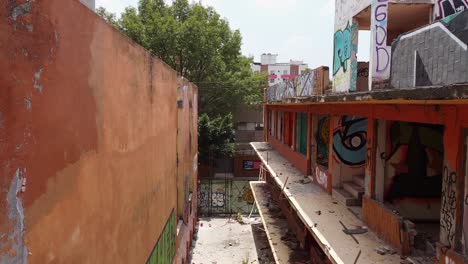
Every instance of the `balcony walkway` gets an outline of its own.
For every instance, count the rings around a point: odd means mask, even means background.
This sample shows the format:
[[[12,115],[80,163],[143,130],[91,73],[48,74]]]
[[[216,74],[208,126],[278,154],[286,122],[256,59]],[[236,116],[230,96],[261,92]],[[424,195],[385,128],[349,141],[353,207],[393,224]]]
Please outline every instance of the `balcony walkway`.
[[[255,200],[258,209],[264,226],[273,255],[274,259],[276,263],[310,263],[310,255],[296,246],[300,243],[295,239],[294,235],[289,232],[288,224],[279,207],[274,205],[271,192],[269,190],[266,182],[250,182],[250,184]]]
[[[335,201],[332,197],[317,185],[313,183],[304,184],[302,180],[304,179],[304,175],[293,166],[266,142],[256,142],[251,144],[270,173],[275,182],[283,191],[291,206],[297,213],[304,224],[328,257],[333,263],[344,263],[348,264],[358,263],[362,264],[387,263],[400,263],[400,254],[389,254],[381,255],[377,253],[376,249],[383,246],[390,247],[369,230],[367,233],[354,235],[359,244],[350,236],[343,232],[343,228],[339,221],[341,221],[348,229],[352,229],[364,226],[364,223],[348,210],[348,207]],[[286,188],[282,189],[288,176],[289,177]],[[355,261],[360,252],[359,260]]]

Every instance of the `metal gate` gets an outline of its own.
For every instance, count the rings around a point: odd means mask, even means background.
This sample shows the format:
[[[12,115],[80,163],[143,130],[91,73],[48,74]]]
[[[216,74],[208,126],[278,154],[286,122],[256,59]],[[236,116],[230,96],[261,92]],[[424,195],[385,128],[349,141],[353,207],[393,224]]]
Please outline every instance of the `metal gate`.
[[[222,179],[201,179],[200,182],[198,197],[198,204],[200,208],[200,214],[205,216],[218,215],[228,215],[240,213],[243,214],[249,214],[254,206],[254,198],[248,180]]]

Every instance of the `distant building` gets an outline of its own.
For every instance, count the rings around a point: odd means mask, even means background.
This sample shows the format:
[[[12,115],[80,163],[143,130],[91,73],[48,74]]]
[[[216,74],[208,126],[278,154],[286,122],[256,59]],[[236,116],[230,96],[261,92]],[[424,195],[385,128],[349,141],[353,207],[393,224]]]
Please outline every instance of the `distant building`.
[[[302,61],[289,60],[291,61],[288,63],[277,63],[277,54],[261,54],[261,62],[256,62],[252,63],[251,67],[254,72],[268,72],[268,80],[269,86],[271,86],[296,77],[304,72],[309,66]]]

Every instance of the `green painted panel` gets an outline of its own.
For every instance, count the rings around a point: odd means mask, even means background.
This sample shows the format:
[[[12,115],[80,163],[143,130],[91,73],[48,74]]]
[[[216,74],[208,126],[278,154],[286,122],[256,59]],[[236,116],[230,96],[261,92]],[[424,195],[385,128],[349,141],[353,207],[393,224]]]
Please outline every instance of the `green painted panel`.
[[[296,140],[296,151],[304,155],[307,155],[307,128],[308,124],[307,119],[307,113],[298,113],[297,115]]]
[[[162,233],[159,238],[158,241],[146,263],[149,264],[171,264],[175,255],[175,241],[176,235],[175,220],[174,209],[166,223]]]

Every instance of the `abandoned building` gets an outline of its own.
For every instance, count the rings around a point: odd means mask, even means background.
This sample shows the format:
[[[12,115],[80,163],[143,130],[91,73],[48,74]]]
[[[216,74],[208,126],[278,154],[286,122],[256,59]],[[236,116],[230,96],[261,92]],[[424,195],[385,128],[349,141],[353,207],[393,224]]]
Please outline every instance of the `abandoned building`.
[[[94,7],[94,0],[48,0],[44,1],[3,1],[0,10],[0,70],[0,136],[1,170],[0,185],[2,196],[0,203],[0,263],[182,263],[189,254],[197,212],[197,112],[198,88],[188,81],[177,77],[175,71],[107,23],[90,9]]]
[[[313,263],[410,263],[465,263],[468,255],[468,202],[468,67],[468,14],[466,1],[439,0],[435,1],[336,0],[333,65],[331,69],[332,85],[328,82],[328,67],[321,67],[285,83],[269,87],[265,91],[264,118],[264,142],[251,143],[262,161],[261,173],[264,180],[251,184],[266,230],[275,229],[269,225],[272,203],[281,208],[289,227],[285,232],[293,232],[303,248],[309,251]],[[289,263],[291,250],[280,237],[285,234],[269,233],[270,243],[278,263]],[[358,38],[360,30],[370,30],[370,62],[357,62]],[[273,202],[265,197],[273,197]]]

